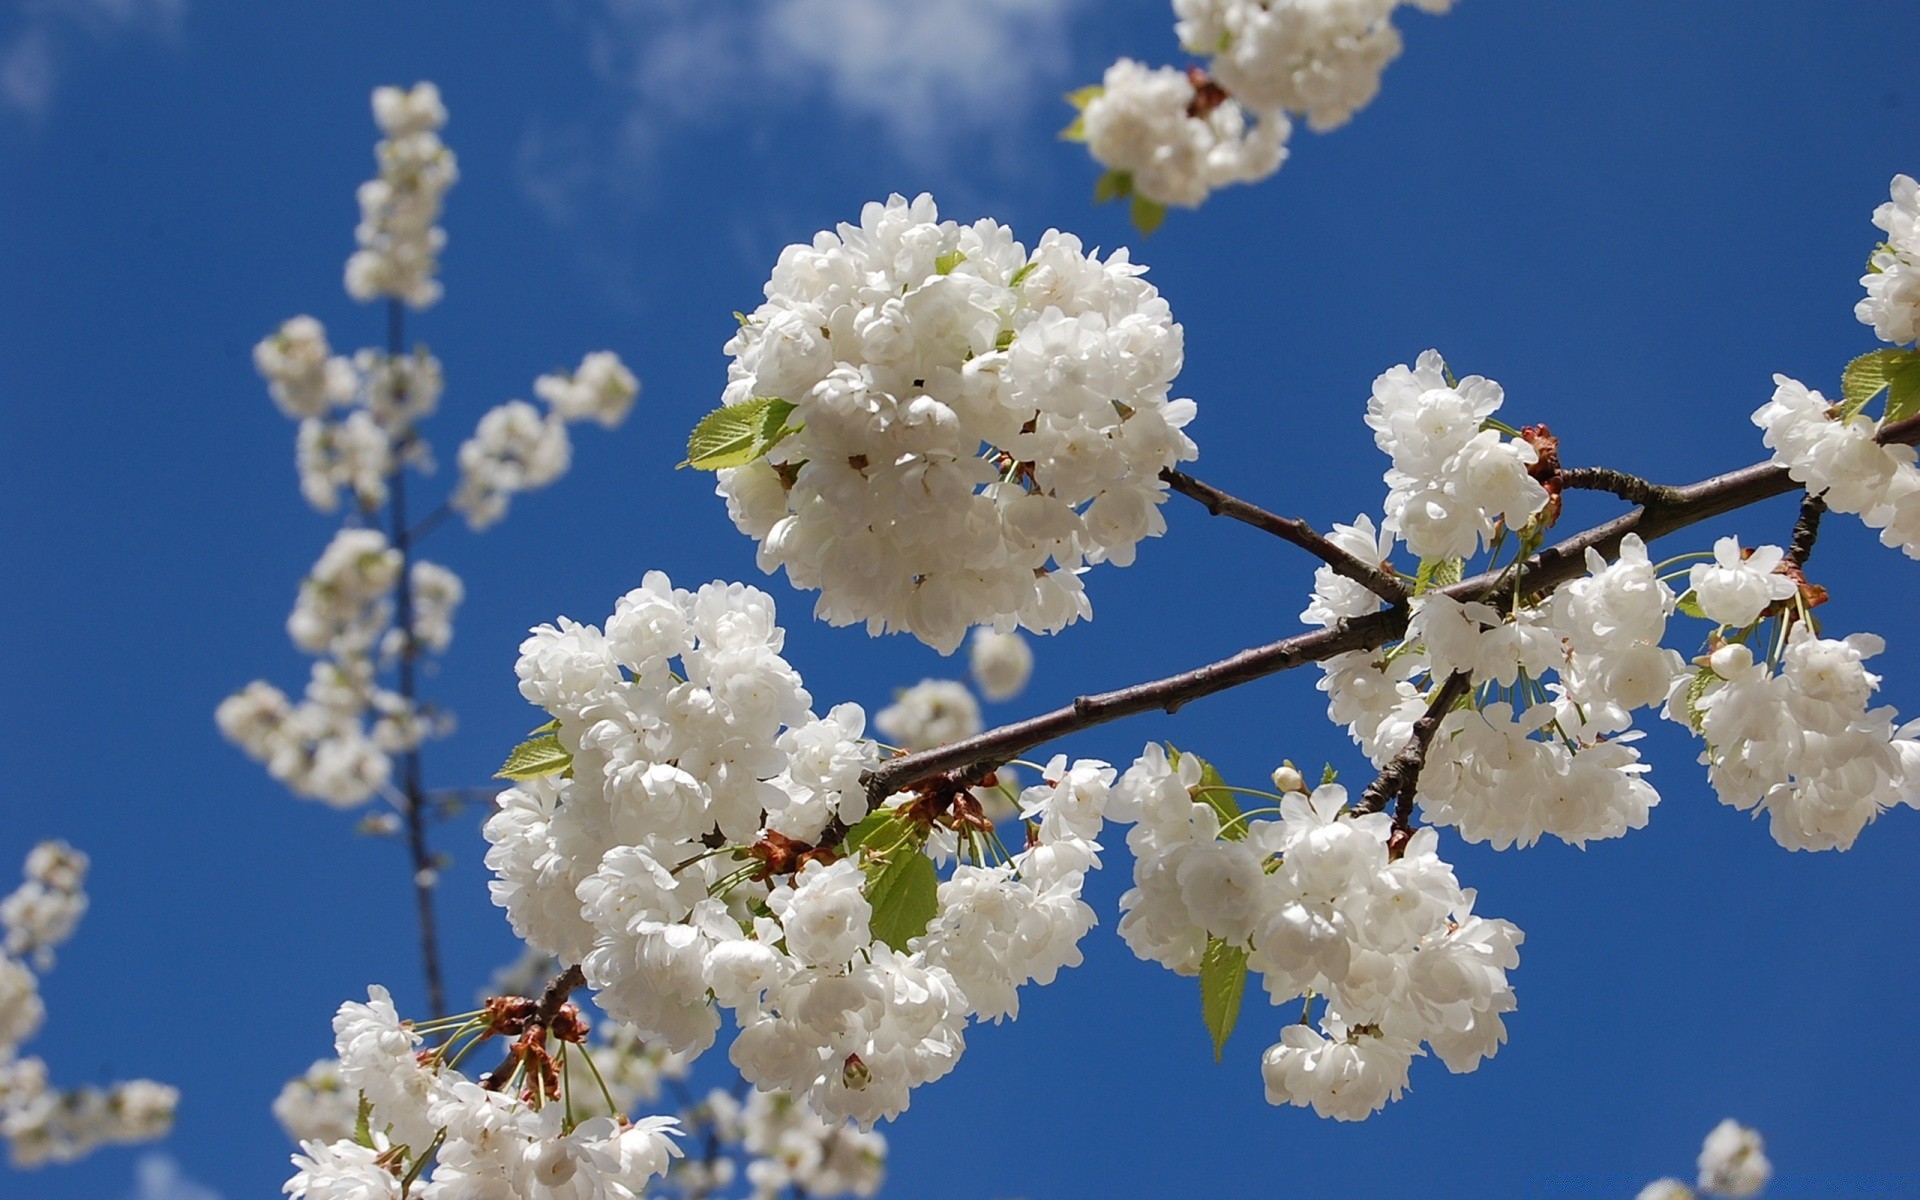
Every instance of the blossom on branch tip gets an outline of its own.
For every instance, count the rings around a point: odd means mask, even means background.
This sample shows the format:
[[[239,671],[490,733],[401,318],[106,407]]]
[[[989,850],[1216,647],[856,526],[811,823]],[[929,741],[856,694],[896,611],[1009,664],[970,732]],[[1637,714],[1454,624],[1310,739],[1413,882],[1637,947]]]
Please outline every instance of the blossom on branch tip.
[[[1182,429],[1195,415],[1192,401],[1167,398],[1182,361],[1182,335],[1166,303],[1122,250],[1098,260],[1071,235],[1049,230],[1030,253],[996,222],[943,223],[930,196],[866,205],[860,221],[783,250],[761,304],[726,346],[733,358],[724,400],[728,407],[778,400],[792,409],[762,457],[718,471],[718,487],[737,526],[759,542],[763,570],[785,569],[794,586],[821,591],[816,614],[834,624],[865,622],[872,633],[903,629],[945,653],[957,647],[973,624],[1051,632],[1091,614],[1080,574],[1097,563],[1131,564],[1139,540],[1163,532],[1161,470],[1198,454]]]

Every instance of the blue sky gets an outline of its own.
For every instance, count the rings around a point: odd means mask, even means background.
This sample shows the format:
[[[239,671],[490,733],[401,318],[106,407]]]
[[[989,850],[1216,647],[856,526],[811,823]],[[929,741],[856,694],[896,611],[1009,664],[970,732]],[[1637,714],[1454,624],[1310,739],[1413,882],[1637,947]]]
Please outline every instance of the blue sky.
[[[1092,208],[1093,164],[1053,136],[1072,114],[1058,99],[1118,55],[1177,60],[1165,0],[579,1],[501,6],[16,0],[0,17],[0,402],[17,452],[0,532],[10,644],[1,728],[12,770],[0,869],[42,837],[66,837],[94,856],[93,910],[43,986],[52,1017],[31,1047],[66,1084],[142,1073],[184,1089],[171,1171],[234,1199],[276,1192],[288,1150],[266,1107],[282,1082],[326,1050],[331,1009],[377,980],[419,1003],[401,848],[354,835],[351,818],[287,797],[213,730],[214,704],[255,676],[296,687],[306,668],[282,632],[296,582],[332,529],[298,501],[291,434],[250,368],[252,342],[295,312],[320,316],[340,348],[375,342],[381,318],[340,291],[357,183],[371,172],[370,87],[433,78],[446,96],[463,178],[448,202],[447,299],[413,326],[446,363],[449,389],[432,434],[446,462],[479,413],[588,349],[617,349],[646,383],[625,428],[580,431],[573,474],[481,538],[446,526],[426,549],[469,583],[454,649],[428,687],[460,712],[461,732],[428,753],[432,783],[481,784],[530,720],[509,669],[522,630],[561,613],[596,621],[644,571],[756,580],[780,600],[794,660],[818,700],[883,704],[893,687],[954,668],[918,644],[810,624],[810,600],[760,575],[704,478],[673,470],[690,424],[718,401],[732,310],[751,308],[778,250],[892,192],[934,191],[948,217],[1004,219],[1029,243],[1052,224],[1106,246],[1131,244],[1184,323],[1203,479],[1322,524],[1379,508],[1383,465],[1359,416],[1373,375],[1430,347],[1507,386],[1507,416],[1552,424],[1568,458],[1680,482],[1745,464],[1763,453],[1747,418],[1780,370],[1832,390],[1845,361],[1874,344],[1850,314],[1889,176],[1920,169],[1919,94],[1895,45],[1916,16],[1913,4],[1628,0],[1582,5],[1463,0],[1449,17],[1402,16],[1408,44],[1375,105],[1332,135],[1301,135],[1276,179],[1226,193],[1142,243],[1119,208]],[[1026,997],[1018,1023],[974,1030],[962,1065],[894,1124],[893,1196],[1057,1198],[1109,1194],[1520,1195],[1536,1173],[1611,1172],[1618,1188],[1689,1167],[1702,1135],[1726,1114],[1760,1127],[1783,1171],[1913,1171],[1914,884],[1920,813],[1891,812],[1848,855],[1792,856],[1710,794],[1689,741],[1657,725],[1645,745],[1664,799],[1649,828],[1619,842],[1503,853],[1443,842],[1483,910],[1527,930],[1509,1047],[1470,1077],[1418,1061],[1409,1097],[1360,1127],[1264,1104],[1257,1058],[1287,1015],[1252,998],[1221,1065],[1211,1061],[1192,983],[1133,960],[1113,934],[1124,853],[1091,888],[1102,917],[1083,968]],[[1169,537],[1088,581],[1099,619],[1039,645],[1035,685],[991,720],[1191,666],[1295,629],[1312,563],[1175,498]],[[1256,782],[1281,758],[1363,767],[1303,673],[1073,739],[1064,750],[1127,762],[1147,738],[1169,738]],[[1814,561],[1831,630],[1886,633],[1884,701],[1920,714],[1911,599],[1920,568],[1834,519]],[[436,835],[455,859],[442,892],[453,991],[470,993],[514,945],[486,898],[476,817]],[[7,1198],[93,1200],[134,1194],[137,1151],[0,1181]],[[1753,539],[1785,540],[1792,506],[1778,502],[1704,529]],[[1582,497],[1566,520],[1610,516],[1615,503]]]

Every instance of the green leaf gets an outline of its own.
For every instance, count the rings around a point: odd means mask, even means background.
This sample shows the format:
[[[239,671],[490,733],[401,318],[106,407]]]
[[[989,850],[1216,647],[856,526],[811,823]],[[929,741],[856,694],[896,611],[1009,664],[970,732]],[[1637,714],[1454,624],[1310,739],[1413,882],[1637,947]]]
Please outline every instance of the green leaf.
[[[955,250],[938,255],[935,261],[936,272],[941,275],[948,275],[958,266],[968,260],[966,255],[963,251]]]
[[[751,323],[751,319],[745,314],[735,309],[732,314],[740,327],[748,327]]]
[[[1436,588],[1446,587],[1460,582],[1464,572],[1464,560],[1455,558],[1422,560],[1416,576],[1414,594],[1418,596]]]
[[[1131,215],[1133,223],[1143,235],[1150,236],[1162,226],[1167,214],[1166,206],[1146,199],[1136,193],[1132,198]]]
[[[522,743],[514,749],[495,777],[518,781],[542,777],[566,770],[571,766],[572,757],[552,734],[545,734]]]
[[[1077,109],[1083,110],[1095,99],[1104,93],[1103,85],[1090,85],[1066,94],[1065,99]]]
[[[1236,1024],[1246,984],[1248,951],[1244,948],[1210,936],[1203,955],[1199,976],[1203,1018],[1213,1043],[1216,1062],[1221,1061],[1224,1047]]]
[[[1010,279],[1008,286],[1012,288],[1018,288],[1037,267],[1037,262],[1028,262],[1017,270]]]
[[[996,350],[1004,351],[1010,348],[1015,338],[1015,332],[1009,329],[1001,331],[996,340]]]
[[[885,860],[876,860],[868,865],[867,898],[872,909],[870,928],[874,938],[904,953],[910,939],[924,934],[937,911],[938,877],[933,863],[915,844],[900,846]]]
[[[372,1104],[362,1091],[359,1097],[357,1112],[353,1134],[353,1141],[359,1146],[373,1150],[375,1146],[370,1125]]]
[[[1233,793],[1227,789],[1224,779],[1214,765],[1196,755],[1188,755],[1200,763],[1200,781],[1191,791],[1192,800],[1212,807],[1218,816],[1222,829],[1221,836],[1227,840],[1244,840],[1249,834],[1248,824],[1240,819],[1241,811]],[[1183,757],[1182,753],[1169,746],[1171,764],[1177,769]]]
[[[529,737],[535,736],[556,731],[560,728],[560,722],[558,718],[554,718],[534,729],[529,731]]]
[[[1058,136],[1060,140],[1071,142],[1085,142],[1087,138],[1084,116],[1076,116],[1072,122],[1060,132]]]
[[[1709,687],[1719,678],[1709,665],[1702,664],[1690,682],[1686,693],[1685,714],[1691,728],[1698,733],[1702,728],[1704,715],[1699,705]]]
[[[1700,605],[1695,591],[1689,590],[1677,599],[1676,610],[1683,615],[1699,619],[1708,619]]]
[[[1321,780],[1321,786],[1325,786],[1330,785],[1336,782],[1338,777],[1338,771],[1329,763],[1323,765],[1323,772]]]
[[[844,854],[852,855],[863,847],[874,843],[883,829],[897,824],[898,811],[894,809],[880,808],[869,813],[851,828],[842,843]],[[896,839],[879,839],[879,844],[883,846]]]
[[[687,460],[680,465],[702,470],[716,470],[747,465],[761,457],[779,441],[794,430],[785,423],[794,406],[781,398],[757,397],[741,404],[724,406],[709,414],[696,425],[689,439]]]
[[[1898,422],[1920,413],[1920,355],[1915,355],[1914,359],[1899,369],[1890,380],[1888,398],[1882,420],[1883,425]]]
[[[1101,204],[1133,194],[1134,182],[1131,172],[1117,170],[1108,170],[1096,182],[1094,193],[1094,203]]]

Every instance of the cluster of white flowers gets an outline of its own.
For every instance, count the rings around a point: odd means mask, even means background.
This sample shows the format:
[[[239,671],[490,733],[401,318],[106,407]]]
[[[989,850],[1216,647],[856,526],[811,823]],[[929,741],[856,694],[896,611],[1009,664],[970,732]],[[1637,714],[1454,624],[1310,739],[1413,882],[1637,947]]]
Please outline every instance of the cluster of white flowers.
[[[1375,379],[1366,417],[1380,449],[1392,458],[1385,522],[1422,559],[1472,558],[1492,536],[1498,521],[1518,530],[1547,504],[1547,492],[1528,472],[1539,456],[1526,440],[1505,438],[1487,423],[1505,400],[1499,384],[1475,375],[1454,382],[1440,353],[1429,349],[1412,366],[1398,365]]]
[[[1752,415],[1776,464],[1785,467],[1792,479],[1824,498],[1833,511],[1859,515],[1869,527],[1880,530],[1882,543],[1920,559],[1920,468],[1916,468],[1914,447],[1903,445],[1882,445],[1874,439],[1879,424],[1861,412],[1849,414],[1800,382],[1776,374],[1774,397]]]
[[[347,527],[336,534],[303,583],[287,628],[296,646],[322,659],[314,663],[304,699],[296,704],[269,682],[255,681],[220,704],[215,719],[223,734],[294,792],[344,809],[362,804],[385,786],[392,774],[391,755],[411,750],[425,738],[451,728],[444,714],[427,714],[397,693],[377,686],[377,655],[389,659],[412,651],[403,632],[392,625],[402,557],[378,530]],[[441,653],[451,644],[453,615],[465,593],[459,577],[443,566],[417,559],[412,564],[414,648]]]
[[[1111,171],[1121,173],[1131,194],[1161,205],[1196,208],[1215,190],[1234,184],[1255,182],[1273,175],[1285,160],[1291,124],[1279,110],[1251,111],[1218,91],[1205,76],[1171,67],[1151,68],[1124,57],[1108,68],[1097,91],[1087,96],[1074,136],[1083,137],[1093,158]]]
[[[18,1047],[38,1033],[46,1015],[34,967],[43,972],[53,966],[53,949],[71,937],[89,904],[84,889],[89,858],[62,841],[39,842],[26,856],[23,884],[0,902],[0,926],[4,926],[5,944],[0,949],[0,1138],[7,1140],[11,1163],[22,1168],[75,1161],[103,1145],[128,1145],[158,1139],[170,1129],[179,1094],[174,1088],[143,1079],[65,1090],[50,1087],[45,1061],[37,1057],[18,1057]]]
[[[89,863],[88,857],[61,840],[38,843],[25,859],[23,883],[0,902],[0,925],[5,931],[4,953],[22,961],[30,955],[36,968],[43,972],[54,966],[53,949],[70,938],[89,905],[84,885]]]
[[[356,229],[357,251],[346,261],[345,288],[354,299],[367,301],[382,297],[398,298],[417,310],[431,306],[443,295],[436,273],[447,234],[437,225],[446,192],[458,178],[455,157],[438,136],[448,117],[435,84],[421,81],[410,90],[393,87],[376,87],[371,98],[375,120],[386,137],[375,146],[379,176],[362,184],[357,192],[362,217]]]
[[[460,482],[449,502],[475,531],[487,528],[505,516],[513,494],[543,488],[564,475],[571,465],[572,449],[567,424],[590,419],[610,429],[622,421],[639,392],[639,382],[612,351],[590,352],[573,375],[558,373],[539,377],[534,392],[551,407],[544,417],[538,408],[523,400],[511,400],[484,413],[474,433],[459,449]]]
[[[1191,54],[1210,57],[1210,71],[1238,101],[1258,111],[1281,110],[1304,115],[1310,127],[1322,132],[1342,125],[1376,96],[1384,69],[1402,52],[1402,38],[1389,18],[1404,1],[1436,15],[1450,10],[1453,0],[1174,0],[1178,37]]]
[[[1868,294],[1856,304],[1856,318],[1873,328],[1877,336],[1890,343],[1905,344],[1920,340],[1920,184],[1905,174],[1894,176],[1890,189],[1890,201],[1876,209],[1872,222],[1888,236],[1871,257],[1867,273],[1860,281]]]
[[[1422,828],[1396,846],[1389,815],[1350,812],[1345,788],[1333,784],[1283,797],[1278,820],[1222,819],[1235,808],[1201,792],[1202,764],[1190,755],[1173,760],[1159,745],[1149,745],[1114,787],[1107,815],[1137,821],[1127,838],[1135,857],[1134,887],[1122,897],[1121,935],[1137,955],[1183,974],[1197,974],[1212,946],[1244,954],[1249,969],[1261,973],[1272,1003],[1324,999],[1317,1030],[1305,1021],[1288,1025],[1263,1065],[1269,1102],[1313,1107],[1322,1117],[1361,1120],[1406,1090],[1410,1061],[1427,1045],[1454,1072],[1471,1071],[1506,1040],[1502,1015],[1516,1006],[1505,972],[1517,966],[1521,932],[1510,923],[1473,915],[1474,898],[1438,856],[1436,831]]]
[[[1025,638],[1016,631],[1002,633],[986,628],[975,629],[970,642],[970,674],[986,700],[998,702],[1012,699],[1023,691],[1030,679],[1033,667],[1033,652]]]
[[[1078,898],[1085,872],[1096,865],[1098,816],[1043,819],[1033,846],[993,863],[979,824],[922,825],[909,809],[883,809],[866,826],[874,839],[847,853],[845,834],[870,814],[861,777],[880,761],[859,705],[842,705],[818,719],[799,677],[778,654],[784,639],[766,594],[739,584],[714,583],[690,594],[656,571],[620,601],[604,630],[566,620],[534,630],[517,664],[522,693],[555,719],[552,735],[571,758],[571,773],[534,778],[507,792],[486,828],[494,897],[529,944],[581,964],[603,1010],[674,1049],[694,1054],[712,1044],[725,1006],[740,1027],[731,1058],[750,1083],[802,1097],[823,1118],[871,1124],[905,1109],[911,1088],[946,1074],[960,1055],[966,1018],[997,1019],[1015,1011],[1014,989],[1078,962],[1077,942],[1094,918]],[[877,894],[925,871],[925,929],[900,933]],[[1082,786],[1073,779],[1030,789],[1023,799],[1033,813],[1047,811],[1057,790]],[[935,888],[928,853],[971,858]]]
[[[270,1111],[290,1138],[297,1143],[309,1141],[331,1142],[352,1138],[359,1108],[359,1093],[344,1086],[338,1058],[326,1058],[315,1061],[303,1074],[288,1081],[274,1100]]]
[[[898,692],[893,705],[878,712],[873,719],[876,729],[894,745],[908,752],[926,750],[977,734],[983,729],[980,705],[965,684],[954,680],[925,679],[912,687]]]
[[[755,1092],[748,1096],[737,1115],[738,1140],[749,1159],[745,1172],[753,1200],[774,1200],[788,1193],[827,1200],[845,1196],[870,1197],[877,1193],[885,1177],[888,1141],[879,1131],[863,1130],[850,1123],[828,1123],[783,1092]]]
[[[871,632],[902,629],[946,653],[957,647],[973,624],[1053,632],[1092,612],[1079,575],[1091,563],[1130,564],[1138,540],[1163,532],[1161,471],[1198,453],[1181,430],[1196,412],[1190,400],[1168,400],[1168,388],[1182,363],[1182,333],[1164,300],[1120,250],[1103,261],[1086,253],[1074,236],[1049,230],[1030,254],[997,222],[943,223],[930,196],[867,204],[859,224],[784,249],[760,305],[731,340],[727,406],[771,398],[793,405],[785,424],[794,431],[747,465],[720,470],[717,485],[737,526],[759,542],[763,570],[785,568],[794,586],[821,591],[815,614],[836,625],[865,622]]]
[[[586,354],[579,367],[571,373],[557,372],[541,376],[535,381],[534,391],[563,421],[574,422],[592,419],[609,429],[617,427],[624,419],[639,393],[640,384],[636,376],[611,351],[597,351]]]
[[[332,355],[323,324],[311,316],[301,315],[288,320],[254,347],[253,357],[257,371],[268,382],[269,394],[280,411],[289,418],[297,420],[322,416],[332,407],[350,404],[359,387],[349,359]]]
[[[368,1003],[343,1003],[334,1021],[339,1084],[370,1104],[367,1137],[303,1140],[286,1193],[307,1200],[473,1200],[501,1196],[537,1196],[571,1200],[635,1200],[680,1151],[671,1139],[679,1127],[672,1118],[650,1117],[631,1122],[621,1113],[601,1113],[576,1121],[571,1114],[589,1109],[592,1095],[550,1094],[541,1078],[517,1095],[507,1087],[492,1091],[445,1064],[447,1043],[433,1051],[417,1052],[422,1035],[399,1017],[385,988],[371,987]]]
[[[297,316],[255,345],[254,361],[280,411],[300,423],[296,439],[296,464],[303,496],[315,511],[332,512],[339,507],[342,490],[350,493],[360,511],[372,511],[387,502],[389,480],[402,456],[424,457],[426,447],[414,434],[415,425],[435,412],[445,384],[440,362],[422,348],[401,357],[366,348],[349,357],[331,354],[323,325],[311,316]]]
[[[1699,1194],[1735,1198],[1755,1197],[1764,1190],[1772,1177],[1772,1166],[1764,1151],[1764,1140],[1758,1132],[1728,1118],[1715,1127],[1706,1138],[1697,1159],[1697,1183]],[[1696,1193],[1678,1178],[1661,1178],[1647,1185],[1638,1195],[1637,1200],[1694,1200]]]
[[[1746,643],[1730,642],[1711,653],[1700,673],[1677,683],[1669,712],[1697,729],[1707,743],[1702,758],[1721,801],[1738,809],[1765,811],[1775,840],[1793,850],[1849,849],[1866,823],[1894,804],[1920,805],[1920,726],[1897,727],[1893,707],[1868,708],[1881,677],[1866,670],[1865,660],[1882,652],[1884,641],[1872,634],[1854,634],[1842,640],[1819,637],[1804,623],[1794,623],[1787,633],[1777,675]]]

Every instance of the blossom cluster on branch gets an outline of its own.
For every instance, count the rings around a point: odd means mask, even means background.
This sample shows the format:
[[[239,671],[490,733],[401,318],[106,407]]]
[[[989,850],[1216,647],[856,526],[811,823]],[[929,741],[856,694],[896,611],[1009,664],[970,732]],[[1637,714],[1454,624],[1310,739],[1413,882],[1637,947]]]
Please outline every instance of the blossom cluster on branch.
[[[833,624],[865,623],[871,633],[904,630],[946,653],[958,647],[972,625],[1053,632],[1092,614],[1080,575],[1093,564],[1129,565],[1139,540],[1163,533],[1161,470],[1198,455],[1182,429],[1195,415],[1194,403],[1167,395],[1182,362],[1182,332],[1168,306],[1122,249],[1101,261],[1071,235],[1049,230],[1030,253],[995,221],[942,222],[931,196],[867,204],[859,222],[784,249],[757,311],[740,319],[723,407],[695,430],[689,461],[718,469],[718,488],[736,525],[759,543],[762,569],[784,569],[795,587],[821,592],[815,614]]]
[[[1134,223],[1149,234],[1160,225],[1168,207],[1196,208],[1221,186],[1258,181],[1274,174],[1286,159],[1293,113],[1319,133],[1341,126],[1376,96],[1384,69],[1402,52],[1402,38],[1390,18],[1405,3],[1435,14],[1448,12],[1454,0],[1173,0],[1177,36],[1188,53],[1207,59],[1206,66],[1152,68],[1125,57],[1106,70],[1102,82],[1067,97],[1081,112],[1062,136],[1083,143],[1106,171],[1095,188],[1096,201],[1132,196]]]
[[[0,1137],[7,1141],[11,1163],[20,1168],[75,1161],[102,1145],[128,1145],[157,1140],[171,1129],[178,1100],[177,1088],[143,1079],[67,1089],[51,1087],[44,1059],[18,1056],[19,1047],[39,1032],[46,1014],[36,973],[52,968],[55,948],[70,938],[89,905],[84,886],[90,860],[63,842],[50,841],[37,844],[26,857],[23,883],[0,901],[0,927],[4,927],[4,948],[0,950]]]

